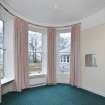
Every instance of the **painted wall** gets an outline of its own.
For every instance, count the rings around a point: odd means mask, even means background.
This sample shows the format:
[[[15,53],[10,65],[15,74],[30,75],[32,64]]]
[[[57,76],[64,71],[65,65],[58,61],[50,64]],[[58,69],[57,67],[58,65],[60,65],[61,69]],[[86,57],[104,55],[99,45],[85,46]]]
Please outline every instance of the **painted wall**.
[[[89,16],[86,18],[85,18],[81,21],[82,25],[81,32],[81,88],[85,89],[89,91],[91,91],[97,94],[99,94],[105,96],[105,63],[104,65],[105,61],[105,9],[102,10],[91,16]],[[98,67],[85,67],[85,54],[96,54],[97,66]]]
[[[82,75],[81,80],[82,80],[81,85],[81,87],[85,89],[101,95],[105,96],[105,24],[100,25],[96,26],[83,30],[81,34],[81,71]],[[98,67],[85,67],[85,54],[96,54],[97,66]]]

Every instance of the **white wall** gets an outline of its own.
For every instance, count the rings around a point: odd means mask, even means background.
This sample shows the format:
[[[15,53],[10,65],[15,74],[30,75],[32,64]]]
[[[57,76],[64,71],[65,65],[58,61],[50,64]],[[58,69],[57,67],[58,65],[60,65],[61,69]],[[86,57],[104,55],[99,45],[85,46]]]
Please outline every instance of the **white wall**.
[[[99,25],[83,30],[81,33],[81,76],[82,74],[81,81],[81,87],[85,89],[101,95],[105,96],[105,24],[101,24],[103,25]],[[85,54],[96,54],[97,65],[99,66],[96,67],[85,67]]]
[[[91,28],[92,27],[105,23],[105,8],[100,11],[92,15],[85,18],[80,21],[82,24],[82,30]]]

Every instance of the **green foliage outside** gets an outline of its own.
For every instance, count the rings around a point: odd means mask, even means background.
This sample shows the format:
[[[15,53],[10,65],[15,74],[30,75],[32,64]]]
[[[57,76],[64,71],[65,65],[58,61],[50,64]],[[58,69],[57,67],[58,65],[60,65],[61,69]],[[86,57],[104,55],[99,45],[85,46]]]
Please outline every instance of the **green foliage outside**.
[[[41,62],[37,59],[35,59],[34,58],[33,63],[39,63]]]

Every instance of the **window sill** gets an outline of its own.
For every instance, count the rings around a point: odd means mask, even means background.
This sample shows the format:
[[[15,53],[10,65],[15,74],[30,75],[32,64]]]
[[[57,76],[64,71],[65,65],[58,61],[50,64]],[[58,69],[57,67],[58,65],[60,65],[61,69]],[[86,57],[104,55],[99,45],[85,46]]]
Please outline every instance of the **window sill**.
[[[41,72],[39,73],[35,72],[30,74],[29,75],[30,78],[39,77],[46,76],[48,74]]]
[[[13,78],[4,78],[2,79],[1,80],[1,85],[3,85],[13,81],[15,79]]]

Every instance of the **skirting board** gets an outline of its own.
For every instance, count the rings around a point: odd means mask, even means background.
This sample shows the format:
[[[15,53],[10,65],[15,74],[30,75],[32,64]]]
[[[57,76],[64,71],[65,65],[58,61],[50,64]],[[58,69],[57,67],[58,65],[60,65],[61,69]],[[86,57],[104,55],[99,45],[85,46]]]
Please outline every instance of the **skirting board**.
[[[81,87],[81,89],[83,89],[87,91],[91,92],[98,95],[105,97],[105,93],[99,91],[89,88],[85,87]]]

